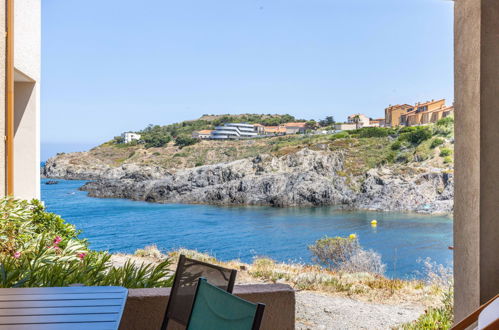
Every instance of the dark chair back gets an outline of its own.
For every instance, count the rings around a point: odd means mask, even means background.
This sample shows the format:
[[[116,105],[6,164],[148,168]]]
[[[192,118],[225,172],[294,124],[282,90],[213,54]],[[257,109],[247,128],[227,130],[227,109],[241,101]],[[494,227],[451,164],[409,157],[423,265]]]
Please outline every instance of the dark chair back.
[[[180,255],[178,264],[165,315],[161,329],[166,330],[170,319],[182,325],[186,326],[188,322],[193,304],[199,277],[206,278],[209,283],[227,292],[232,293],[237,272],[236,270],[227,269],[222,267],[199,261],[187,258],[183,255]]]
[[[199,278],[194,303],[187,327],[188,330],[259,330],[261,323],[265,306],[266,305],[249,302],[208,283],[205,278]]]

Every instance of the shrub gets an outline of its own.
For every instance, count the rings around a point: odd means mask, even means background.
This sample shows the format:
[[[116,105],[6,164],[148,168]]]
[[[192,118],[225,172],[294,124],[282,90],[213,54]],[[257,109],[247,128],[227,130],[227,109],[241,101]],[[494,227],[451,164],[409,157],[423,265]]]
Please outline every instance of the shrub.
[[[349,137],[349,133],[345,131],[341,132],[339,132],[332,135],[331,138],[332,139],[336,139],[345,138]]]
[[[442,145],[445,141],[443,139],[439,138],[435,138],[431,143],[430,148],[434,149],[435,148],[438,146]]]
[[[432,137],[432,132],[426,127],[418,127],[412,130],[406,131],[400,134],[399,139],[403,141],[407,141],[415,145],[417,145],[426,140],[427,140]],[[412,127],[408,127],[406,128],[410,128]],[[402,128],[401,131],[403,130]]]
[[[177,137],[175,141],[175,145],[180,147],[181,148],[192,145],[198,142],[198,140],[194,138],[185,136],[186,137]]]
[[[124,142],[124,138],[121,136],[115,136],[112,141],[112,143],[117,144],[125,143]]]
[[[391,149],[394,150],[400,150],[402,146],[402,142],[397,140],[398,141],[396,141],[391,145]]]
[[[450,329],[453,324],[453,290],[449,290],[444,293],[442,301],[442,306],[438,307],[431,307],[426,310],[418,319],[410,323],[402,325],[402,329],[406,330],[427,329]]]
[[[126,262],[123,267],[113,267],[109,261],[111,255],[104,253],[89,251],[83,243],[76,240],[62,241],[53,240],[45,235],[40,234],[31,241],[25,243],[14,255],[0,254],[0,287],[28,287],[51,286],[65,286],[77,283],[89,286],[102,285],[116,285],[131,288],[158,287],[171,286],[171,276],[168,267],[172,264],[169,258],[156,266],[145,264],[137,266],[130,261]],[[65,246],[61,247],[64,241]]]
[[[454,123],[454,118],[453,116],[449,116],[444,118],[443,118],[437,121],[436,125],[439,126],[452,126]]]
[[[39,201],[35,200],[30,202],[7,197],[0,199],[0,214],[2,214],[0,225],[0,238],[3,242],[0,246],[0,254],[5,253],[14,254],[18,247],[31,240],[38,234],[47,234],[54,237],[57,236],[67,239],[76,239],[79,233],[73,225],[67,223],[59,216],[53,213],[46,212],[44,207]]]
[[[446,164],[454,162],[453,161],[453,160],[451,156],[447,156],[446,158],[445,156],[443,162]]]
[[[382,264],[380,255],[371,250],[367,251],[362,249],[355,234],[347,238],[339,237],[330,238],[329,236],[318,240],[313,244],[308,247],[313,255],[313,261],[331,270],[341,271],[354,273],[355,272],[366,272],[378,274],[383,274],[386,266]]]
[[[358,133],[361,138],[381,137],[387,137],[389,134],[389,129],[378,127],[366,127],[358,130]]]
[[[109,261],[111,256],[104,252],[96,252],[88,249],[86,241],[78,239],[79,232],[71,225],[65,222],[60,216],[47,212],[39,201],[34,200],[30,202],[8,198],[0,199],[0,238],[3,242],[0,246],[0,287],[66,286],[77,283],[85,285],[119,285],[131,288],[170,286],[172,279],[169,269],[171,262],[169,258],[156,266],[148,265],[137,266],[131,262],[127,262],[123,267],[113,267]]]
[[[451,155],[452,154],[452,150],[448,148],[442,148],[440,151],[440,156],[442,157],[446,157]]]
[[[141,136],[141,141],[142,139],[145,143],[146,148],[158,147],[162,147],[171,141],[171,132],[162,127],[158,125],[149,125],[147,128],[140,132]]]

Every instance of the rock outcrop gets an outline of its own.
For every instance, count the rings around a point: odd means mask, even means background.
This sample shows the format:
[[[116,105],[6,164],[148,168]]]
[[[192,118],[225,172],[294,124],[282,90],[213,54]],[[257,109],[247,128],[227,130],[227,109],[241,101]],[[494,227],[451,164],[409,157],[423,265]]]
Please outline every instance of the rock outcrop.
[[[319,206],[332,205],[355,209],[366,209],[386,211],[410,211],[426,213],[451,213],[453,208],[453,175],[438,169],[419,168],[403,171],[394,166],[369,170],[364,176],[350,177],[344,175],[344,157],[342,152],[315,151],[303,149],[298,152],[279,157],[267,155],[225,163],[203,166],[182,170],[172,173],[158,167],[139,166],[130,164],[114,168],[95,164],[89,169],[71,166],[67,168],[55,161],[45,171],[46,176],[61,178],[95,179],[87,183],[80,189],[87,191],[91,197],[112,198],[123,198],[163,203],[201,203],[221,205],[263,205],[280,207],[297,206]]]

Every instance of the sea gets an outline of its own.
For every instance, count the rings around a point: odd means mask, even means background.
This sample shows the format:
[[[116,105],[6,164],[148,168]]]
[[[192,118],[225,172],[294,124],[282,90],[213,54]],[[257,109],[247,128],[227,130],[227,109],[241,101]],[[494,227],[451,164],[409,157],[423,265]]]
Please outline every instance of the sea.
[[[347,211],[332,207],[282,208],[262,207],[224,207],[208,205],[160,204],[120,199],[104,199],[88,197],[86,192],[78,190],[86,181],[56,180],[58,184],[46,185],[47,179],[42,179],[42,199],[49,211],[58,214],[82,231],[81,237],[86,238],[93,249],[114,252],[132,253],[136,250],[154,244],[164,252],[180,248],[193,249],[210,254],[223,261],[238,259],[244,262],[251,262],[254,257],[268,257],[277,261],[308,264],[313,262],[308,246],[323,237],[347,236],[356,234],[363,248],[373,250],[381,255],[386,267],[386,275],[393,278],[422,278],[426,277],[425,260],[448,268],[452,268],[452,230],[453,222],[452,217],[391,212]],[[370,225],[372,220],[377,220],[377,226]]]

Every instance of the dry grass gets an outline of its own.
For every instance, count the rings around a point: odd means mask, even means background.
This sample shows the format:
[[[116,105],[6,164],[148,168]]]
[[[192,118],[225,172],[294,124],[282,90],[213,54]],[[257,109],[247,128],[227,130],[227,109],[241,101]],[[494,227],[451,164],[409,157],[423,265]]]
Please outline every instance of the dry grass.
[[[390,279],[382,276],[365,273],[340,273],[327,270],[319,266],[299,264],[290,264],[280,263],[268,258],[255,258],[250,265],[236,260],[221,262],[212,255],[193,250],[181,249],[164,254],[159,251],[156,246],[151,246],[138,250],[133,256],[118,255],[117,257],[122,263],[124,256],[139,261],[158,263],[167,256],[173,259],[172,271],[174,271],[179,255],[183,254],[190,258],[238,270],[237,284],[262,283],[283,283],[291,285],[295,290],[306,290],[343,296],[365,301],[394,304],[401,303],[416,303],[428,306],[439,306],[439,298],[446,289],[436,280],[430,283],[418,280],[410,280]]]

